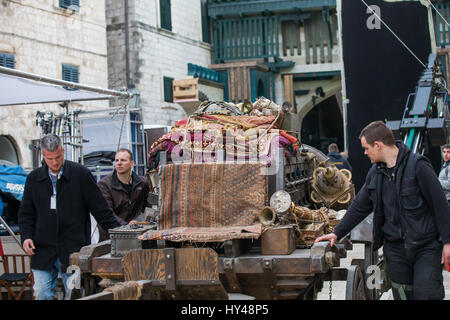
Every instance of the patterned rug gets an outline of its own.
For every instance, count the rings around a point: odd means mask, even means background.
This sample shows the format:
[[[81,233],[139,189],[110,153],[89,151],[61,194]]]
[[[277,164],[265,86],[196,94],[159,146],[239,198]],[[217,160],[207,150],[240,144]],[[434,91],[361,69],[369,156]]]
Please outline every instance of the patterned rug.
[[[161,167],[160,213],[157,220],[158,224],[158,230],[149,231],[141,236],[140,240],[161,239],[176,241],[190,240],[207,241],[222,241],[227,239],[244,238],[258,238],[261,233],[261,226],[258,220],[258,215],[261,209],[266,205],[267,193],[267,176],[260,174],[262,164],[256,163],[186,163],[184,164],[172,164]]]

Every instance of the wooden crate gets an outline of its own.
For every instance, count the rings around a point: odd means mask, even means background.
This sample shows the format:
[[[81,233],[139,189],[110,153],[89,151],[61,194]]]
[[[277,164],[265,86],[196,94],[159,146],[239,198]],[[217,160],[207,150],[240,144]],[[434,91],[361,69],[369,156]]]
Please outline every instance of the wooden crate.
[[[175,103],[178,100],[191,99],[198,100],[198,78],[193,78],[191,79],[173,80],[172,84],[173,86],[173,97]]]
[[[267,228],[261,237],[261,249],[263,255],[285,255],[290,254],[296,249],[295,242],[295,236],[294,227],[291,225],[279,227]]]

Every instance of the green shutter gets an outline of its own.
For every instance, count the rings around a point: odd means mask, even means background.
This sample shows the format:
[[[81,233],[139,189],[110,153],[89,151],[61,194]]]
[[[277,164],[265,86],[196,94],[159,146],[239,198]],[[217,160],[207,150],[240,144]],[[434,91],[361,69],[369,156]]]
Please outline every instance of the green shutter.
[[[173,92],[172,81],[175,79],[168,77],[163,77],[164,93],[164,101],[167,102],[173,102]]]
[[[15,60],[14,55],[4,53],[0,53],[0,66],[9,68],[14,69],[15,67]]]
[[[79,74],[78,67],[75,66],[65,65],[63,63],[62,68],[62,80],[71,82],[78,83],[79,81]],[[70,88],[68,87],[64,87],[65,89],[70,90],[78,90],[76,89]]]
[[[59,0],[59,6],[62,8],[69,8],[71,5],[74,8],[78,7],[79,10],[80,5],[80,1],[78,0]]]
[[[201,3],[201,9],[202,29],[202,39],[204,42],[211,43],[210,29],[209,16],[208,18],[207,7],[207,2],[206,0],[202,0]]]
[[[59,6],[63,8],[66,8],[70,6],[70,0],[59,0]]]
[[[171,17],[171,5],[170,0],[160,0],[160,12],[161,24],[161,28],[163,28],[170,31],[172,30]]]

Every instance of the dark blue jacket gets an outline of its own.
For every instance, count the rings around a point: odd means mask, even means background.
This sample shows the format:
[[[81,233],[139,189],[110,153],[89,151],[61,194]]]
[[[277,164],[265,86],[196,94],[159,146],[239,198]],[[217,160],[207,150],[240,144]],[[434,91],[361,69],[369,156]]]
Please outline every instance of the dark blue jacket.
[[[339,169],[346,169],[350,171],[352,171],[352,167],[346,158],[341,155],[340,153],[336,152],[331,152],[326,156],[331,159],[330,160],[329,163],[333,164]]]

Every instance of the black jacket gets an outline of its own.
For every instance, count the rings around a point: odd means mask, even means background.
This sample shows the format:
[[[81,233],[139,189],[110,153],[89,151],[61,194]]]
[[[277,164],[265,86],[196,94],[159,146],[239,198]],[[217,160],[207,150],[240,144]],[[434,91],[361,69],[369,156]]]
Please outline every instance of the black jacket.
[[[147,204],[147,200],[150,189],[147,180],[143,177],[138,176],[135,172],[132,172],[132,181],[131,192],[130,196],[118,179],[116,170],[106,176],[97,183],[103,195],[114,212],[118,221],[119,221],[122,226],[128,224],[131,220],[136,218],[139,214],[143,213]],[[109,239],[109,235],[103,228],[99,228],[100,236],[100,241]]]
[[[330,160],[329,162],[333,164],[339,169],[346,169],[350,171],[352,171],[352,167],[346,158],[342,156],[339,152],[331,152],[326,156],[331,159]]]
[[[53,188],[46,165],[32,171],[27,177],[23,197],[18,214],[19,218],[19,224],[22,242],[27,239],[32,239],[36,248],[31,260],[31,268],[41,270],[50,270],[59,256],[64,272],[69,264],[69,257],[71,253],[78,252],[80,248],[89,244],[91,240],[90,213],[94,216],[97,222],[106,229],[116,228],[120,225],[97,186],[96,182],[89,170],[80,164],[65,160],[61,176],[56,185],[57,194],[56,205],[56,210],[50,208],[50,198],[53,193]]]
[[[445,198],[436,175],[429,161],[424,157],[413,153],[402,143],[398,141],[399,153],[391,178],[387,174],[385,163],[374,164],[367,175],[365,183],[353,201],[343,219],[334,231],[339,240],[349,232],[370,213],[374,211],[373,226],[373,249],[377,250],[383,245],[384,241],[404,241],[406,247],[418,247],[433,239],[441,238],[444,243],[450,243],[450,208]]]

